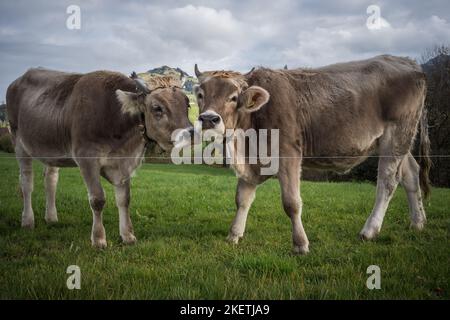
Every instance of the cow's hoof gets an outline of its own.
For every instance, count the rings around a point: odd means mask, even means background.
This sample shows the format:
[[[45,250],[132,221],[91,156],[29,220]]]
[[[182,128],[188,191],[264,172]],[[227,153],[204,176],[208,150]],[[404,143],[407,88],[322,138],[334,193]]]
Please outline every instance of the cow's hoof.
[[[21,226],[22,228],[27,229],[34,229],[35,225],[34,218],[29,218],[25,219],[22,219]]]
[[[411,222],[411,223],[410,227],[415,230],[420,231],[422,231],[424,229],[425,225],[425,221],[420,221],[422,222]]]
[[[122,240],[123,243],[127,245],[132,245],[136,243],[137,241],[136,237],[132,234],[127,234],[129,235],[121,236]]]
[[[377,236],[379,232],[375,229],[363,229],[359,234],[359,238],[364,241],[367,241],[374,240]]]
[[[293,249],[293,253],[297,255],[304,255],[308,253],[309,253],[309,244],[301,246],[294,245]]]
[[[107,247],[107,243],[106,239],[93,239],[92,241],[92,245],[94,248],[101,249],[105,249]]]
[[[45,216],[45,220],[47,224],[54,224],[58,222],[58,219],[56,215],[53,215],[49,216]]]
[[[244,236],[240,236],[230,233],[227,237],[227,241],[233,244],[237,244],[236,245],[240,242],[238,241]]]

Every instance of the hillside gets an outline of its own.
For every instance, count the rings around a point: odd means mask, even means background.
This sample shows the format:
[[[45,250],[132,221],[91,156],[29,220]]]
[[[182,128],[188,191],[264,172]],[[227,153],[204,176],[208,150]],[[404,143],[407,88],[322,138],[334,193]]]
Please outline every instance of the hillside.
[[[163,66],[151,69],[146,72],[141,73],[137,74],[146,81],[149,77],[165,76],[169,76],[179,80],[182,76],[185,77],[185,80],[183,88],[185,90],[189,93],[193,93],[193,86],[198,83],[197,79],[191,76],[179,67],[173,68],[165,65]]]

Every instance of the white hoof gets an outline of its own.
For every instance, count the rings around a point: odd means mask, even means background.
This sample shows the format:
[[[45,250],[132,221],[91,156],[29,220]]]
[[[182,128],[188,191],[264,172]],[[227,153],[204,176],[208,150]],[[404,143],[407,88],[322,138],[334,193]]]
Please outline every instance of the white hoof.
[[[230,233],[227,237],[227,241],[229,242],[237,245],[239,242],[239,240],[244,236],[240,236]]]
[[[363,240],[371,240],[375,239],[378,235],[379,233],[379,229],[375,228],[364,228],[359,234],[360,239]]]
[[[410,227],[415,230],[420,231],[422,231],[424,229],[425,225],[425,221],[422,221],[418,222],[411,222],[411,223]]]
[[[45,216],[45,220],[47,224],[57,223],[58,222],[58,218],[56,214],[51,214],[53,215],[47,215]]]
[[[122,240],[124,244],[131,245],[135,244],[137,241],[136,237],[131,233],[127,235],[121,235]]]
[[[93,247],[99,249],[105,249],[107,247],[107,243],[106,239],[91,239]]]
[[[293,253],[299,255],[304,255],[308,253],[309,253],[309,244],[308,244],[300,246],[294,245],[293,249]]]
[[[23,227],[21,228],[32,229],[35,227],[34,217],[22,217],[21,225]]]

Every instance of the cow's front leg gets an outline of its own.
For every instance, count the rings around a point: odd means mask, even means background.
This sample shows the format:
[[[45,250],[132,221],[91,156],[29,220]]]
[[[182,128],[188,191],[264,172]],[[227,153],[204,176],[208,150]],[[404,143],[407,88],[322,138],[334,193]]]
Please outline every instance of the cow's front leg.
[[[45,181],[46,203],[45,221],[48,223],[54,223],[58,221],[56,205],[56,190],[58,181],[59,173],[59,167],[53,167],[47,166],[44,173],[45,177],[44,179]]]
[[[293,251],[297,254],[305,254],[309,252],[309,242],[301,221],[302,205],[302,201],[299,193],[300,175],[301,168],[300,167],[300,162],[298,157],[287,158],[286,163],[280,167],[279,175],[278,175],[280,183],[282,196],[282,201],[284,209],[289,218],[291,219],[292,227]]]
[[[95,161],[91,161],[88,159],[79,163],[81,173],[87,186],[90,206],[93,214],[93,221],[91,237],[92,246],[99,248],[106,248],[107,246],[106,235],[102,220],[102,211],[106,202],[104,191],[101,185],[100,178],[100,167]]]
[[[130,193],[130,181],[128,180],[121,184],[115,186],[115,194],[116,204],[118,208],[119,212],[119,221],[120,234],[122,239],[125,244],[133,244],[136,242],[136,238],[134,235],[133,228],[129,213]]]
[[[21,224],[23,228],[34,228],[34,215],[32,207],[32,194],[34,185],[33,184],[33,175],[32,158],[25,155],[23,157],[21,153],[16,153],[19,160],[20,172],[20,182],[23,199],[23,203],[22,222]]]
[[[257,186],[246,182],[242,179],[239,179],[235,198],[237,208],[237,212],[228,235],[227,240],[233,243],[237,244],[244,234],[248,212],[252,203],[254,199]]]

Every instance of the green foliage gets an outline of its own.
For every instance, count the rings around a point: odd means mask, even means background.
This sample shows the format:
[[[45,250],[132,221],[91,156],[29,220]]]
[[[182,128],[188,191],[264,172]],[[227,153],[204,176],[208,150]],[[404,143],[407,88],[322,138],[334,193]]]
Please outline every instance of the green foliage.
[[[0,103],[0,123],[6,121],[6,104],[2,103],[1,105]]]
[[[14,153],[14,147],[12,143],[11,136],[9,133],[7,133],[0,136],[0,151],[3,151],[9,153]]]
[[[122,246],[118,232],[118,214],[111,185],[104,182],[107,198],[104,220],[109,247],[101,252],[92,248],[89,241],[92,219],[84,184],[77,168],[61,169],[57,201],[59,223],[47,226],[44,221],[45,201],[41,163],[35,163],[35,187],[33,195],[36,228],[32,231],[19,228],[22,205],[18,188],[18,167],[11,155],[0,154],[0,299],[22,298],[41,299],[282,299],[316,298],[321,299],[425,299],[450,299],[449,236],[450,225],[448,189],[434,189],[431,201],[427,206],[428,224],[423,232],[419,233],[409,229],[408,208],[404,191],[397,192],[387,213],[380,237],[374,242],[361,242],[357,235],[369,213],[375,196],[375,186],[362,183],[302,183],[303,209],[303,222],[310,240],[311,252],[306,256],[291,255],[291,228],[289,219],[283,213],[277,181],[273,178],[258,188],[257,197],[250,211],[245,238],[237,247],[224,241],[235,212],[234,195],[236,179],[230,170],[203,166],[184,166],[144,164],[132,181],[131,214],[138,242],[135,246]],[[367,279],[366,268],[373,263],[381,267],[381,290],[368,290],[365,285]],[[81,290],[68,290],[66,268],[74,263],[81,268]]]

